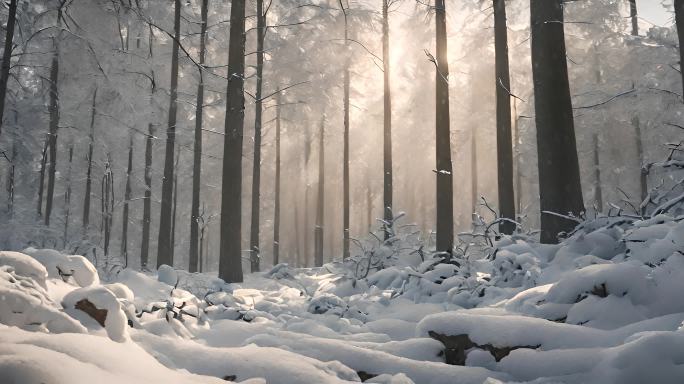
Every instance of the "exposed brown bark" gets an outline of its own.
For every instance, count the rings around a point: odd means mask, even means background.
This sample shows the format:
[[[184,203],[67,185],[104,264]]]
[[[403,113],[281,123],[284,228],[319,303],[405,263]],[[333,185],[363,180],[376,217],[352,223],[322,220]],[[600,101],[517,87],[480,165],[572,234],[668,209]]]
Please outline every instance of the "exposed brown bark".
[[[239,282],[243,280],[241,257],[241,222],[242,212],[241,205],[244,108],[244,65],[245,43],[245,0],[233,0],[231,8],[228,68],[229,77],[227,89],[227,101],[225,125],[223,167],[220,243],[219,277],[228,282]]]
[[[445,0],[436,0],[435,5],[436,37],[436,145],[436,204],[437,218],[436,251],[452,253],[453,243],[453,182],[450,137],[449,84],[449,69],[447,55],[447,44]]]
[[[534,84],[538,154],[541,219],[541,242],[546,243],[557,243],[559,232],[568,232],[574,228],[574,221],[544,212],[550,212],[565,215],[570,214],[580,217],[584,210],[571,100],[569,88],[563,22],[563,9],[561,0],[531,0],[532,52],[532,64]]]
[[[162,183],[162,191],[158,243],[157,266],[158,267],[164,264],[172,266],[173,264],[172,221],[172,207],[174,175],[175,171],[174,166],[175,136],[177,121],[177,106],[178,70],[179,66],[178,59],[180,32],[181,0],[174,0],[174,37],[172,46],[171,69],[170,100],[168,115],[167,135],[163,176]]]

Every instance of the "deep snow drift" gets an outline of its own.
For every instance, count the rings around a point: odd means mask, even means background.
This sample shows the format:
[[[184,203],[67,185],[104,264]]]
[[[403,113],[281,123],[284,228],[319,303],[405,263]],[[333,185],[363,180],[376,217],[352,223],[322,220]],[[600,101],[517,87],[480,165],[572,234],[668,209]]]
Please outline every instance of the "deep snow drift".
[[[521,234],[501,239],[479,258],[427,256],[415,253],[395,254],[386,245],[373,252],[378,269],[359,275],[359,267],[366,259],[330,264],[318,269],[294,269],[282,264],[267,272],[249,275],[244,284],[226,284],[208,274],[190,274],[164,266],[157,275],[125,270],[105,279],[86,258],[30,248],[20,252],[0,252],[0,370],[6,383],[149,383],[218,383],[224,380],[257,383],[336,383],[361,381],[379,383],[492,383],[507,382],[564,383],[684,383],[684,226],[684,217],[657,215],[649,219],[620,216],[600,218],[583,223],[562,245],[538,245]]]

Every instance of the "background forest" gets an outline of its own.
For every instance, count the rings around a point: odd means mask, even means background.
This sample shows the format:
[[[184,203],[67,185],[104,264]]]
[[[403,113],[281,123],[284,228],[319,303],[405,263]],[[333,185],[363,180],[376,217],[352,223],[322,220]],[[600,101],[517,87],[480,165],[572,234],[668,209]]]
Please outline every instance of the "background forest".
[[[102,268],[154,266],[162,254],[166,263],[192,271],[217,270],[219,260],[226,93],[231,4],[227,1],[99,0],[12,0],[16,13],[0,138],[0,199],[0,248],[47,247],[85,254]],[[405,222],[415,222],[427,247],[435,248],[435,202],[435,7],[421,1],[246,1],[245,97],[241,195],[242,245],[245,269],[256,253],[263,264],[272,265],[276,244],[280,260],[301,267],[342,259],[344,248],[344,166],[345,114],[348,110],[349,208],[349,237],[360,240],[382,225],[383,207],[383,64],[390,64],[393,213],[406,212]],[[563,9],[568,71],[586,217],[618,210],[639,214],[641,201],[665,177],[655,171],[642,175],[642,166],[665,159],[669,144],[682,138],[682,90],[676,27],[657,26],[635,14],[628,0],[584,0],[565,2]],[[498,210],[496,89],[493,9],[491,2],[468,0],[447,3],[446,21],[450,75],[448,80],[455,234],[481,231]],[[506,1],[512,119],[512,150],[516,219],[526,231],[540,227],[539,183],[530,43],[529,1]],[[389,24],[388,55],[383,61],[383,3]],[[158,248],[159,231],[171,234]],[[13,8],[3,8],[5,22]],[[351,255],[363,251],[352,243]],[[673,6],[665,1],[663,14]]]

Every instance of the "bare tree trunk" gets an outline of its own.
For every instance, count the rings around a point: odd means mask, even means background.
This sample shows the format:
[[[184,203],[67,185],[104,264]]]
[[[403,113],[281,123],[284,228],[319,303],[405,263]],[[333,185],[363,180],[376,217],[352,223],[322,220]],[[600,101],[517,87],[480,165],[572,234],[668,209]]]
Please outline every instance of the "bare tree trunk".
[[[576,222],[549,213],[581,215],[584,210],[570,93],[567,68],[563,20],[562,0],[531,0],[532,50],[532,64],[534,83],[540,196],[541,220],[541,242],[546,243],[554,243],[558,241],[558,233],[572,231]]]
[[[325,179],[325,117],[322,117],[320,125],[319,142],[318,176],[318,186],[317,203],[316,216],[315,239],[315,266],[319,267],[323,265],[324,261],[323,253],[324,245],[324,211],[325,197],[324,193]]]
[[[145,166],[144,175],[145,187],[143,205],[142,233],[141,246],[141,269],[146,271],[149,259],[149,245],[150,235],[151,213],[152,175],[151,174],[152,166],[152,142],[155,132],[153,124],[149,122],[148,127],[148,134],[146,138],[145,155]]]
[[[471,216],[474,221],[474,216],[478,211],[478,202],[479,198],[478,187],[478,176],[477,149],[477,128],[475,124],[471,128],[471,208]]]
[[[384,169],[383,184],[383,208],[384,218],[386,222],[390,222],[393,218],[393,186],[392,147],[391,104],[390,67],[389,36],[389,27],[388,12],[389,0],[382,0],[383,30],[383,71],[384,93],[384,144],[383,151],[384,155],[383,160]],[[390,237],[389,231],[385,230],[385,241]],[[369,230],[372,225],[369,220]]]
[[[273,265],[276,265],[280,263],[280,214],[281,168],[281,116],[280,105],[276,106],[276,154],[275,177],[275,186],[274,219],[273,228],[274,226],[273,241]],[[279,96],[277,104],[281,104]]]
[[[108,153],[105,165],[105,171],[102,179],[101,188],[101,205],[102,225],[102,229],[104,241],[104,249],[105,263],[108,262],[107,256],[109,255],[109,245],[111,237],[111,230],[113,219],[113,209],[115,200],[114,195],[114,184],[113,175],[111,167],[111,157]]]
[[[349,258],[350,254],[350,190],[349,147],[350,113],[350,62],[349,57],[345,58],[344,77],[344,99],[343,103],[344,115],[343,154],[343,259]],[[347,14],[343,4],[341,0],[338,1],[344,16],[344,27],[345,51],[349,55],[349,32]]]
[[[131,135],[129,146],[128,160],[124,198],[123,207],[122,224],[121,253],[124,260],[124,268],[128,267],[128,232],[129,210],[129,202],[131,198],[131,179],[133,155],[133,138]]]
[[[636,0],[629,0],[630,6],[630,15],[632,27],[632,32],[630,33],[634,36],[638,36],[639,34],[638,21],[638,16],[637,9]]]
[[[56,172],[57,150],[57,136],[59,124],[59,101],[58,88],[59,66],[59,48],[55,44],[55,52],[52,59],[50,79],[50,98],[49,113],[50,117],[49,128],[49,152],[48,175],[48,183],[45,214],[44,221],[46,226],[50,226],[50,218],[52,210]]]
[[[301,261],[302,257],[302,252],[300,230],[300,208],[299,201],[300,200],[296,199],[294,209],[294,224],[295,246],[295,251],[296,253],[294,262],[295,266],[299,268],[304,267]]]
[[[260,268],[260,244],[259,240],[260,220],[260,187],[261,167],[262,116],[263,112],[262,99],[264,48],[264,42],[266,18],[264,13],[263,4],[263,0],[257,0],[257,37],[256,66],[255,120],[254,139],[252,188],[251,203],[250,250],[250,260],[251,272],[258,272]]]
[[[71,185],[72,165],[73,159],[73,144],[69,144],[69,162],[66,179],[66,186],[64,206],[64,225],[63,240],[64,248],[67,248],[68,239],[68,235],[70,215],[70,205],[72,188]]]
[[[86,184],[84,199],[83,218],[82,222],[83,226],[83,235],[86,236],[89,223],[91,199],[92,177],[92,162],[94,142],[96,108],[97,86],[93,93],[91,112],[89,143],[88,155],[87,159]]]
[[[14,30],[15,28],[17,4],[18,0],[10,0],[8,17],[4,47],[2,63],[0,70],[0,134],[3,124],[4,110],[10,69]]]
[[[18,113],[15,109],[14,114],[14,122],[12,143],[10,163],[7,183],[8,201],[8,217],[13,220],[14,214],[14,207],[15,185],[15,178],[17,155],[18,127]]]
[[[202,222],[199,233],[199,243],[198,268],[198,272],[202,273],[204,270],[205,257],[204,253],[205,245],[204,247],[205,237],[205,231],[207,224],[205,221],[206,207],[205,203],[203,201],[202,208],[202,212],[198,217],[198,221],[201,220]]]
[[[189,272],[197,272],[198,268],[198,238],[199,210],[201,191],[201,177],[202,145],[203,109],[204,97],[204,74],[200,69],[199,74],[199,82],[197,90],[196,111],[194,137],[193,166],[192,193],[191,219],[189,261]],[[201,11],[201,22],[200,41],[199,62],[201,66],[205,63],[206,49],[206,37],[208,14],[208,0],[202,0]],[[201,239],[199,245],[201,248]]]
[[[220,242],[219,277],[228,282],[241,282],[243,278],[241,262],[241,240],[242,236],[241,225],[242,210],[241,205],[242,179],[243,128],[244,120],[244,65],[245,43],[245,0],[233,0],[231,8],[230,25],[229,57],[228,61],[229,75],[227,90],[227,101],[225,125],[225,135],[223,163],[223,175]]]
[[[366,201],[367,205],[366,212],[367,230],[369,233],[372,232],[373,223],[372,220],[372,207],[373,209],[372,193],[370,175],[367,175],[366,197]],[[387,234],[387,231],[384,232]],[[387,218],[384,219],[387,220]]]
[[[648,173],[644,167],[645,161],[643,151],[643,141],[641,132],[640,121],[638,116],[632,117],[632,123],[635,129],[635,136],[637,155],[639,163],[640,177],[640,198],[642,203],[647,197],[648,193]]]
[[[44,188],[44,184],[45,174],[47,163],[47,153],[50,139],[48,134],[45,139],[43,150],[42,149],[41,164],[39,174],[38,202],[37,203],[37,213],[39,219],[42,215],[42,211]]]
[[[515,201],[513,181],[513,160],[511,130],[511,106],[509,65],[505,0],[493,0],[495,25],[496,77],[496,86],[497,134],[498,195],[500,218],[515,220]],[[501,233],[512,234],[516,227],[512,222],[504,221],[499,225]]]
[[[447,44],[445,0],[436,0],[435,5],[436,37],[436,137],[436,189],[437,232],[436,251],[452,253],[453,243],[453,182],[450,138],[449,85],[449,71],[447,55]]]
[[[175,250],[175,237],[176,233],[177,203],[178,193],[177,195],[178,185],[178,173],[177,170],[174,174],[173,185],[173,199],[172,208],[171,231],[171,239],[170,243],[171,245],[170,249],[171,255],[171,260],[174,260]],[[179,161],[180,155],[180,146],[176,153],[176,157],[174,165],[174,169],[178,170]]]
[[[523,209],[522,200],[522,176],[521,147],[522,141],[519,126],[517,111],[517,103],[518,102],[514,101],[514,105],[515,111],[514,115],[515,117],[514,121],[515,141],[515,145],[514,150],[516,166],[516,189],[515,194],[516,198],[517,210],[519,214],[522,214]]]
[[[179,65],[178,60],[180,32],[181,0],[175,0],[174,25],[174,36],[172,48],[170,99],[164,169],[162,184],[162,192],[159,229],[158,244],[157,267],[164,264],[173,266],[172,220],[172,205],[174,172],[175,174],[174,165],[175,135],[177,120],[177,105],[178,69]]]
[[[684,0],[674,0],[675,16],[676,27],[678,35],[679,45],[680,63],[680,67],[684,66]],[[682,77],[682,86],[684,90],[684,69],[680,68],[680,72]],[[682,95],[684,96],[684,92]]]
[[[598,134],[594,133],[593,136],[593,149],[594,171],[594,180],[595,184],[594,193],[594,201],[596,205],[597,214],[603,211],[603,201],[601,181],[600,162],[600,147]]]

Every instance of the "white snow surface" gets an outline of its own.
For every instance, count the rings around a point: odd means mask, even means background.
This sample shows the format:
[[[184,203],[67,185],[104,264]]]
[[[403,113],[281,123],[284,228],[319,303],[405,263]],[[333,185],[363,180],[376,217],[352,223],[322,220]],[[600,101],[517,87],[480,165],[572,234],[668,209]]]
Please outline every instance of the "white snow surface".
[[[3,383],[169,382],[218,383],[226,380],[254,383],[320,383],[367,382],[392,384],[483,383],[684,383],[684,236],[684,218],[661,216],[646,220],[599,219],[585,223],[561,245],[540,245],[522,236],[506,237],[493,246],[488,259],[447,262],[441,259],[405,260],[371,273],[364,279],[355,279],[338,263],[315,269],[295,269],[281,263],[269,271],[247,275],[244,283],[227,284],[210,274],[192,274],[165,266],[158,274],[124,270],[102,284],[95,268],[86,259],[52,250],[27,249],[24,253],[0,252],[0,368]],[[437,334],[447,337],[466,336],[473,343],[465,351],[464,366],[445,364],[445,345],[429,336]],[[108,313],[103,327],[89,314],[74,307],[83,300]]]

